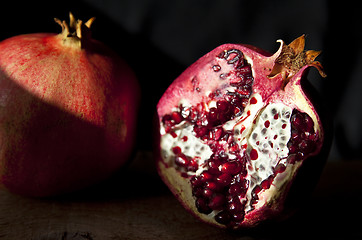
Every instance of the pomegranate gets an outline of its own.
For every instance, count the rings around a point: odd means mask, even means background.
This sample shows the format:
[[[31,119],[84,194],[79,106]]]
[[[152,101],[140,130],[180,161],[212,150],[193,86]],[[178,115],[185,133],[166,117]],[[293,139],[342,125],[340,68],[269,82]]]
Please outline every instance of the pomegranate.
[[[56,19],[63,29],[61,34],[44,33],[21,35],[4,40],[0,44],[0,143],[0,181],[2,186],[15,193],[30,196],[50,196],[77,190],[104,179],[121,167],[131,157],[135,143],[136,119],[139,97],[139,85],[133,72],[122,59],[102,43],[91,38],[90,28],[94,18],[84,23],[70,14],[70,24]]]
[[[320,52],[311,50],[304,51],[305,39],[304,34],[286,46],[280,39],[280,49],[273,56],[253,46],[234,44],[223,44],[201,58],[182,73],[169,87],[161,98],[157,106],[159,126],[159,157],[157,161],[158,171],[163,180],[183,205],[187,209],[203,221],[219,227],[236,229],[256,226],[268,220],[282,217],[292,184],[295,180],[299,169],[314,156],[318,156],[324,143],[324,134],[320,117],[302,89],[301,82],[305,80],[306,70],[313,66],[318,70],[322,77],[327,77],[320,63],[314,60]]]

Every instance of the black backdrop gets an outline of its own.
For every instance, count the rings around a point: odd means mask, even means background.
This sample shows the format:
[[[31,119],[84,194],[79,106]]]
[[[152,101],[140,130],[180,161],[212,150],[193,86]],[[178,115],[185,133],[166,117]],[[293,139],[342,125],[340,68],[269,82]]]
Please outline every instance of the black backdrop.
[[[60,28],[53,20],[54,16],[68,21],[68,12],[72,11],[77,19],[87,20],[93,16],[97,18],[92,31],[94,37],[111,47],[131,65],[140,81],[143,93],[139,130],[139,148],[149,150],[152,146],[152,121],[157,102],[166,88],[185,68],[204,54],[221,44],[229,42],[253,44],[271,52],[278,48],[277,39],[282,39],[288,43],[302,34],[307,34],[307,49],[323,50],[318,60],[322,62],[328,75],[327,80],[320,79],[316,71],[310,71],[310,78],[313,85],[320,91],[322,98],[327,104],[324,110],[330,113],[334,121],[334,139],[330,159],[361,159],[362,139],[362,20],[358,2],[347,1],[307,0],[302,1],[290,0],[271,1],[267,0],[252,1],[224,0],[201,0],[197,1],[175,0],[91,0],[77,1],[65,0],[57,2],[33,0],[24,2],[12,1],[2,3],[0,19],[1,23],[0,40],[19,34],[42,32],[60,32]]]

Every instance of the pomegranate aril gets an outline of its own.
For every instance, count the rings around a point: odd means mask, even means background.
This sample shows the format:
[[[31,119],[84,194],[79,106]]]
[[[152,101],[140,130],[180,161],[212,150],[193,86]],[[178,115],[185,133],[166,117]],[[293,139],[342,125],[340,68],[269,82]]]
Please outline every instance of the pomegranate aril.
[[[295,156],[297,161],[302,160],[304,159],[306,154],[302,152],[298,151],[300,152],[297,152]]]
[[[238,223],[242,222],[245,216],[244,211],[240,211],[232,215],[233,222],[234,220],[237,224]]]
[[[300,151],[305,152],[307,153],[312,151],[313,149],[313,144],[308,142],[309,141],[303,140],[298,144],[298,146],[300,150]]]
[[[231,175],[227,173],[223,173],[225,174],[222,174],[216,178],[216,182],[220,185],[222,186],[226,186],[230,184],[232,179]]]
[[[297,146],[293,145],[292,142],[289,142],[288,144],[289,154],[293,154],[297,152],[298,150]]]
[[[171,115],[165,115],[162,120],[165,126],[171,127],[175,126],[175,125],[180,123],[183,119],[182,115],[178,112],[172,112]]]
[[[308,139],[309,140],[314,142],[318,141],[318,134],[316,133],[311,133],[313,134],[309,134]]]
[[[208,128],[203,126],[199,126],[195,125],[194,130],[195,133],[197,137],[202,138],[208,137],[207,136],[209,132],[209,129]]]
[[[219,191],[221,190],[221,186],[218,184],[214,182],[207,182],[205,186],[207,188],[214,191]]]
[[[242,169],[242,165],[235,161],[233,162],[227,162],[223,164],[222,164],[221,168],[221,172],[226,173],[233,175],[239,173]]]
[[[266,179],[262,181],[261,185],[260,185],[262,189],[269,189],[272,183],[274,176],[272,175],[270,176]]]
[[[179,112],[173,112],[171,116],[173,121],[174,121],[175,125],[176,124],[180,123],[183,119],[183,118]]]
[[[228,211],[232,213],[235,213],[243,210],[243,207],[238,197],[232,197],[229,201],[227,208],[227,212]]]
[[[250,159],[253,160],[257,160],[258,158],[258,152],[254,149],[253,148],[250,152]]]
[[[195,157],[195,159],[192,159],[188,164],[186,168],[188,170],[186,171],[196,172],[198,169],[198,164],[196,160],[194,160],[199,157]]]
[[[203,196],[207,198],[211,198],[211,196],[215,193],[210,189],[207,188],[203,190]]]
[[[209,214],[213,211],[208,205],[208,201],[206,199],[202,198],[197,198],[195,202],[196,207],[200,213]]]
[[[172,150],[175,155],[181,154],[182,151],[180,147],[178,146],[175,147],[174,146]]]
[[[202,179],[203,182],[205,182],[209,181],[213,179],[213,176],[209,173],[204,171],[204,172],[200,174],[199,178]]]
[[[230,220],[230,214],[226,211],[222,211],[220,212],[215,216],[215,220],[219,223],[225,225],[226,225],[230,222],[231,218]]]
[[[230,105],[227,101],[223,100],[219,100],[221,101],[217,101],[216,105],[218,109],[222,112],[228,112]]]
[[[230,186],[230,187],[228,191],[230,195],[234,196],[238,196],[242,198],[245,197],[246,189],[242,184],[233,184],[231,185]]]
[[[209,166],[208,172],[211,174],[216,175],[220,174],[220,170],[219,169],[220,163],[217,161],[209,161],[208,164],[208,168]]]
[[[293,130],[292,129],[291,140],[294,141],[300,141],[300,136],[298,132],[299,131]]]
[[[314,131],[314,123],[312,119],[306,114],[305,113],[304,121],[304,125],[303,123],[304,129],[306,132],[310,132]]]
[[[276,174],[281,173],[285,171],[286,167],[284,164],[278,164],[274,169],[274,173]]]
[[[194,196],[197,198],[203,198],[204,196],[204,189],[201,187],[194,187],[192,190],[193,197]]]
[[[210,198],[209,207],[214,210],[218,210],[223,207],[223,206],[225,202],[225,196],[222,194],[215,194],[211,199]]]
[[[296,113],[292,114],[292,118],[291,122],[292,124],[292,128],[299,130],[303,130],[305,128],[304,124],[305,125],[304,117],[302,113],[298,111],[295,110],[294,112]]]
[[[304,113],[294,110],[292,114],[291,120],[291,124],[292,130],[291,137],[288,143],[289,153],[292,154],[296,154],[295,156],[291,156],[287,161],[292,162],[303,160],[305,156],[315,151],[318,137],[316,135],[314,131],[314,125],[313,121],[308,114]]]
[[[177,134],[173,131],[169,131],[170,135],[174,138],[178,137],[177,136]]]
[[[190,182],[193,188],[194,189],[198,187],[200,187],[206,182],[201,178],[203,177],[198,176],[194,176],[194,177],[190,179]]]
[[[176,166],[177,165],[181,167],[187,167],[190,161],[189,161],[185,155],[179,155],[181,156],[176,156],[175,159]]]
[[[217,109],[218,108],[213,107],[209,109],[209,112],[207,117],[208,121],[208,125],[211,126],[215,126],[219,124],[219,113]]]
[[[223,129],[220,127],[212,129],[209,133],[209,138],[213,140],[217,141],[222,137],[223,133]]]

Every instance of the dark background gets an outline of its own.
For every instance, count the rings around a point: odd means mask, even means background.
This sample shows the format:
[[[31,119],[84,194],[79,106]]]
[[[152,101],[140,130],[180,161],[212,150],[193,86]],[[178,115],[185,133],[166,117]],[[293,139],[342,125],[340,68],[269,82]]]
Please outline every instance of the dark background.
[[[220,1],[212,0],[189,1],[183,0],[93,0],[75,1],[65,0],[56,2],[35,0],[23,2],[11,1],[2,4],[0,40],[19,34],[42,32],[60,32],[61,28],[53,21],[54,17],[68,21],[68,12],[72,11],[75,17],[86,21],[95,15],[96,21],[92,27],[93,37],[103,42],[112,48],[129,63],[134,70],[141,84],[143,95],[140,117],[139,148],[150,151],[152,144],[152,121],[157,102],[166,88],[186,67],[217,46],[224,43],[244,43],[251,44],[272,52],[278,49],[277,39],[283,39],[287,44],[302,34],[307,34],[306,49],[322,50],[322,54],[317,60],[321,61],[328,75],[328,79],[321,79],[315,70],[310,71],[311,82],[320,92],[322,99],[326,104],[323,110],[329,113],[334,122],[334,140],[329,160],[346,160],[361,159],[362,139],[362,27],[361,12],[357,2],[345,1],[307,0],[303,1],[287,0],[274,1],[266,0],[252,1],[224,0]]]

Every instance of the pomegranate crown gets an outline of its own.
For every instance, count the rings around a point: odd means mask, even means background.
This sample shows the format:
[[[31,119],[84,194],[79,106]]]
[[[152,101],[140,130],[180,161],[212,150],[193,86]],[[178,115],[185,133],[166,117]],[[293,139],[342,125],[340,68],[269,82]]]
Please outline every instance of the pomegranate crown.
[[[284,86],[288,82],[290,78],[294,76],[300,69],[307,65],[316,67],[320,75],[324,78],[327,76],[323,69],[321,63],[315,60],[321,51],[310,50],[306,51],[304,50],[305,46],[305,34],[292,41],[289,45],[284,45],[282,40],[278,40],[282,45],[282,49],[280,55],[276,58],[274,67],[268,77],[271,78],[279,74],[281,74],[285,83]]]
[[[56,18],[54,18],[55,22],[59,24],[62,28],[62,31],[60,35],[62,37],[64,44],[72,46],[76,45],[80,47],[81,48],[83,48],[85,43],[87,39],[90,39],[91,35],[91,33],[90,28],[93,23],[95,19],[95,17],[90,18],[84,25],[82,20],[76,20],[74,16],[71,12],[69,12],[69,16],[70,20],[69,25],[68,24],[65,20],[61,21],[60,19]]]

